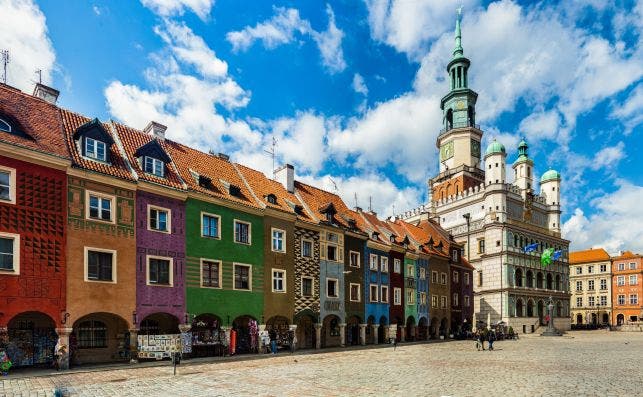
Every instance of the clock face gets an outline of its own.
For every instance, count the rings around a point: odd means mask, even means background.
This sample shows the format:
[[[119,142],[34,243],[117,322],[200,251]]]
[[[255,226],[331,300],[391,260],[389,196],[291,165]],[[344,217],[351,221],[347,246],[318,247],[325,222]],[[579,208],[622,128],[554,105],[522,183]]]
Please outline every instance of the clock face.
[[[452,157],[454,153],[453,148],[453,141],[450,141],[450,142],[443,144],[440,149],[440,161],[444,161]]]
[[[476,140],[471,140],[471,153],[473,157],[481,158],[480,157],[480,142]]]
[[[456,109],[461,110],[465,108],[465,104],[463,100],[462,102],[461,100],[457,102],[456,103]]]

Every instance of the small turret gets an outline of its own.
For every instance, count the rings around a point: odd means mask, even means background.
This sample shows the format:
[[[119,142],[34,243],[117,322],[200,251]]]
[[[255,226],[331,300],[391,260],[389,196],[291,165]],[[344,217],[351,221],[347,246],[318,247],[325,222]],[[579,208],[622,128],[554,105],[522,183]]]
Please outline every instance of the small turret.
[[[560,232],[560,198],[561,174],[553,169],[550,169],[541,176],[540,183],[540,193],[545,199],[548,206],[550,206],[549,213],[548,228],[556,232]]]
[[[506,180],[506,153],[505,146],[495,140],[487,147],[485,158],[485,184],[490,185],[496,183],[504,184]]]
[[[528,192],[532,192],[533,186],[533,172],[534,162],[528,155],[528,146],[525,140],[523,138],[518,147],[518,157],[512,166],[514,170],[514,185],[518,187],[521,191],[523,198],[525,198]]]

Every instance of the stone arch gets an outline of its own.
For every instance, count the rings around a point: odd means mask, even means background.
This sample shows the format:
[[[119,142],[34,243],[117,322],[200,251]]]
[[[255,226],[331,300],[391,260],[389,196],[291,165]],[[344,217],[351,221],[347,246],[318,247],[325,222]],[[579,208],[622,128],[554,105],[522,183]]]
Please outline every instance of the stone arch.
[[[522,269],[518,268],[515,271],[514,281],[514,285],[517,287],[522,287],[523,285],[522,278],[523,280],[523,274]]]
[[[258,349],[258,324],[256,318],[250,315],[240,315],[233,320],[232,325],[231,336],[233,331],[235,336],[235,343],[232,343],[232,335],[231,338],[231,350],[236,354],[254,353]]]
[[[322,347],[333,347],[340,346],[341,342],[340,327],[340,319],[337,315],[331,314],[325,317],[322,323],[322,336],[321,334]]]
[[[555,288],[556,290],[560,290],[561,282],[561,277],[558,273],[555,278]]]
[[[311,309],[306,309],[299,312],[295,315],[294,321],[297,326],[296,332],[297,338],[297,344],[298,348],[311,349],[316,346],[316,337],[315,324],[317,316]]]
[[[624,320],[625,318],[623,314],[621,313],[619,313],[616,318],[617,320],[617,325],[619,326],[624,324],[625,320]]]
[[[356,315],[352,315],[347,319],[345,333],[345,339],[346,345],[360,345],[360,330],[361,318]]]
[[[524,315],[524,306],[522,298],[518,298],[516,301],[516,317],[523,317]]]
[[[138,335],[151,335],[172,334],[176,334],[180,333],[178,326],[180,321],[172,314],[162,312],[158,312],[147,315],[142,321],[141,320]]]
[[[538,270],[536,277],[536,288],[543,288],[543,273],[539,271]]]
[[[54,349],[58,340],[58,336],[55,331],[56,323],[48,314],[37,311],[19,312],[11,318],[7,324],[7,341],[6,352],[12,362],[14,367],[19,367],[37,365],[51,365],[54,360]],[[0,339],[4,336],[0,334]],[[0,340],[1,344],[5,340]]]
[[[532,299],[528,299],[527,304],[527,317],[534,317],[534,303]]]
[[[553,277],[551,273],[547,273],[546,278],[546,289],[553,289]]]
[[[416,338],[416,326],[415,328],[416,323],[415,319],[413,316],[409,316],[406,321],[405,334],[405,340],[408,341],[414,341]]]
[[[127,359],[125,349],[134,344],[130,339],[127,321],[115,314],[106,312],[99,312],[95,313],[91,313],[79,318],[73,325],[73,332],[70,338],[70,351],[72,364],[77,361],[83,363],[97,363],[106,362],[123,361]]]
[[[532,270],[527,270],[526,275],[526,286],[530,288],[533,288],[534,284],[533,286],[534,279],[533,278],[533,274]]]
[[[539,301],[538,299],[537,308],[538,316],[541,325],[544,325],[544,314],[546,305],[542,299],[540,299]]]

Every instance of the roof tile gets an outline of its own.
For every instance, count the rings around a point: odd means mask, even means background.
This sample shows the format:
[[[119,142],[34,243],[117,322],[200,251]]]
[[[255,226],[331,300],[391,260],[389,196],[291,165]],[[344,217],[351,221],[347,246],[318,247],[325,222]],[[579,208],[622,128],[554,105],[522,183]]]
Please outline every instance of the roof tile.
[[[602,248],[598,248],[596,249],[592,249],[580,251],[572,252],[569,255],[569,263],[572,264],[593,262],[604,261],[609,261],[610,257],[608,253]]]

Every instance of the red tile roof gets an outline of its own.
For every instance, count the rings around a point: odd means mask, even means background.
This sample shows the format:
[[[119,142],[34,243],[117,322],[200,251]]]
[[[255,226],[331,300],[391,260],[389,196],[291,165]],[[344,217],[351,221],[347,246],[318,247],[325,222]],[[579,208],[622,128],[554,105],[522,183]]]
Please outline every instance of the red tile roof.
[[[445,257],[449,257],[448,253],[450,247],[450,243],[449,239],[444,237],[444,236],[449,234],[431,221],[421,221],[417,226],[406,222],[401,222],[401,223],[409,233],[409,236],[423,246],[425,253]],[[443,251],[438,250],[437,246],[441,241],[443,246]],[[429,244],[432,239],[433,245]]]
[[[610,257],[608,253],[602,248],[592,249],[580,251],[570,252],[569,257],[569,263],[572,264],[585,263],[592,262],[605,261],[609,261]]]
[[[393,245],[390,240],[391,234],[395,234],[393,230],[390,229],[386,223],[378,219],[376,214],[372,212],[360,211],[359,213],[364,221],[365,223],[365,227],[370,239],[379,243],[391,246]],[[377,239],[373,238],[373,231],[378,233]],[[396,239],[396,242],[401,242],[401,240]]]
[[[130,181],[135,181],[134,177],[126,163],[117,143],[110,146],[109,163],[92,160],[82,156],[77,142],[73,137],[76,130],[82,125],[91,121],[91,119],[76,113],[67,110],[61,109],[63,128],[67,145],[71,154],[73,166]],[[107,132],[115,141],[111,126],[107,123],[101,123]]]
[[[337,195],[298,181],[295,181],[295,188],[296,192],[306,204],[315,217],[321,222],[325,221],[326,217],[322,210],[330,204],[333,205],[337,212],[334,218],[336,223],[340,226],[346,228],[350,228],[348,220],[351,218],[350,211],[341,198]]]
[[[154,137],[142,131],[134,129],[119,123],[111,122],[117,132],[131,166],[138,175],[138,179],[149,182],[166,186],[177,189],[184,189],[183,182],[174,167],[171,163],[167,164],[166,170],[164,178],[149,174],[143,171],[139,162],[135,155],[135,153],[139,148],[152,141]],[[168,153],[167,145],[169,141],[158,140],[158,142],[165,152]]]
[[[61,118],[57,107],[43,100],[24,93],[10,86],[0,84],[0,118],[6,117],[8,122],[15,123],[26,136],[20,136],[0,131],[0,141],[64,158],[70,158],[69,152],[63,138]]]
[[[640,254],[635,254],[628,250],[624,252],[619,256],[611,259],[615,260],[634,259],[642,258],[642,255]]]

